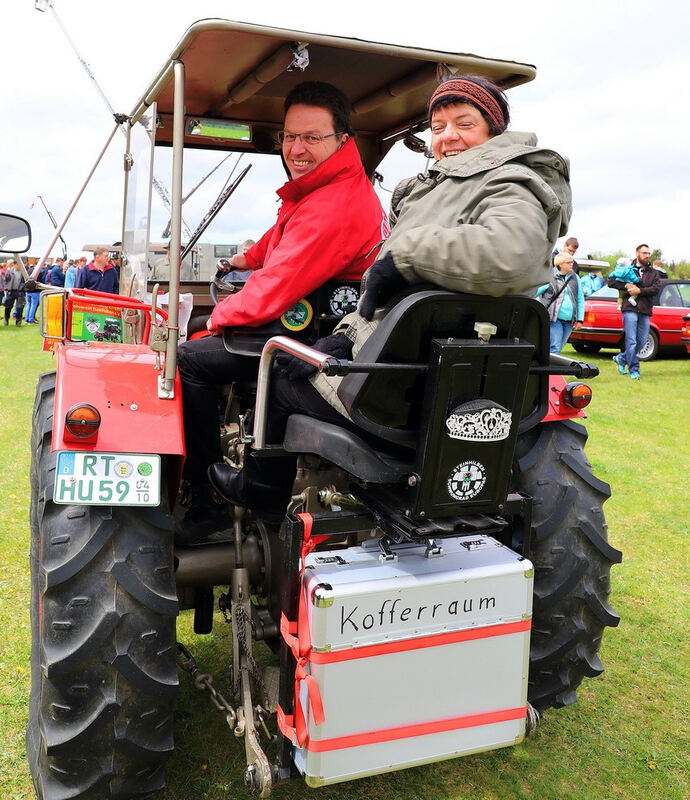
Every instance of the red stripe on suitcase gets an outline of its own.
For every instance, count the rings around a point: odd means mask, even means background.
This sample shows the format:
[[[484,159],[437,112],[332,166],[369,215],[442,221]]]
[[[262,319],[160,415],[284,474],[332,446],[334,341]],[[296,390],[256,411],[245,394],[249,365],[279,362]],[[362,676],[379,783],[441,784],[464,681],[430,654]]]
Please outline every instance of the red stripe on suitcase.
[[[449,644],[529,631],[531,626],[531,619],[515,622],[461,630],[408,639],[392,642],[381,643],[333,652],[317,652],[312,649],[309,655],[309,663],[327,664],[394,653],[421,649]]]
[[[328,739],[320,740],[307,739],[305,746],[310,752],[326,752],[360,746],[374,744],[407,738],[451,731],[460,729],[526,718],[527,707],[514,708],[412,725],[398,727]]]

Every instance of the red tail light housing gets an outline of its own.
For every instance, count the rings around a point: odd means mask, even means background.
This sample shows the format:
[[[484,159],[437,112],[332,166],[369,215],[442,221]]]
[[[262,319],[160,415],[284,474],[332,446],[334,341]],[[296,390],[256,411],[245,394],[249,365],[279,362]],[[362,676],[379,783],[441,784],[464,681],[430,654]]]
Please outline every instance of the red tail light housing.
[[[561,402],[572,408],[579,409],[585,408],[591,402],[592,396],[592,391],[589,385],[583,382],[573,382],[566,385],[561,392]]]
[[[93,438],[97,433],[101,423],[101,416],[98,410],[93,406],[89,404],[79,404],[71,407],[67,412],[65,418],[65,431],[72,437],[79,440]]]

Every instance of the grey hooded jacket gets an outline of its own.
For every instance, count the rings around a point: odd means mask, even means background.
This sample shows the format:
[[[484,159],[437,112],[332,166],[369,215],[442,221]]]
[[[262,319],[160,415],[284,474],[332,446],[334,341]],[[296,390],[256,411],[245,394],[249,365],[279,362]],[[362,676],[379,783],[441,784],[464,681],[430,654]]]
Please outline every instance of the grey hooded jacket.
[[[537,138],[533,133],[505,132],[476,147],[436,162],[427,173],[405,180],[396,187],[391,202],[391,234],[384,244],[380,255],[390,252],[397,268],[409,284],[431,283],[450,290],[495,296],[522,293],[532,295],[538,286],[548,282],[552,273],[551,256],[556,240],[567,232],[572,209],[568,160],[551,150],[537,147]],[[343,319],[335,332],[345,332],[354,342],[354,356],[371,333],[384,312],[379,309],[371,323],[354,313]],[[311,380],[321,394],[342,413],[347,415],[335,392],[341,379],[316,375]]]
[[[495,296],[519,293],[530,293],[551,278],[551,254],[556,239],[566,233],[572,209],[568,161],[553,151],[537,147],[536,135],[530,133],[506,132],[460,154],[438,161],[430,168],[428,176],[418,176],[400,184],[394,192],[391,208],[393,231],[380,254],[391,251],[397,267],[409,283],[429,282],[451,290]]]

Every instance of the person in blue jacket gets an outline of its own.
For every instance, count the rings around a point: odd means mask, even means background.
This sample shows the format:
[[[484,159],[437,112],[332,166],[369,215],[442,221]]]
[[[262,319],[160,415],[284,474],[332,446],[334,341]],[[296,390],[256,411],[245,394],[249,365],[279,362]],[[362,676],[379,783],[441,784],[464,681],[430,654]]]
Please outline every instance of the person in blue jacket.
[[[117,294],[119,290],[119,281],[117,272],[109,260],[109,249],[104,247],[94,249],[94,257],[92,261],[78,270],[75,288],[81,288]]]
[[[536,295],[549,311],[550,323],[550,352],[554,354],[560,354],[572,330],[580,328],[584,317],[584,294],[578,277],[573,270],[573,257],[569,254],[563,253],[555,256],[553,275],[549,283],[541,286],[537,289]]]
[[[64,287],[64,273],[63,269],[64,263],[64,258],[58,257],[53,265],[49,269],[46,278],[46,282],[51,285],[57,287]]]
[[[584,296],[588,297],[596,291],[606,285],[606,282],[600,270],[596,272],[588,272],[581,276],[578,275]]]

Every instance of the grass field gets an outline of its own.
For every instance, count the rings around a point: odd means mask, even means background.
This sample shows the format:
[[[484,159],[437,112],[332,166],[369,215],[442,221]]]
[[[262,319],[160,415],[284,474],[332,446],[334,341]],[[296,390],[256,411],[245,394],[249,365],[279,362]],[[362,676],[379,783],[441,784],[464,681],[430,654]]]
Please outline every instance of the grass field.
[[[277,786],[274,796],[280,800],[308,797],[317,800],[407,800],[438,799],[506,800],[512,798],[587,800],[689,800],[690,788],[688,773],[690,695],[688,688],[690,673],[688,590],[688,555],[690,448],[690,358],[662,359],[642,366],[643,380],[635,383],[618,375],[607,352],[588,358],[601,366],[602,375],[593,382],[594,399],[589,411],[587,452],[596,475],[612,484],[612,496],[605,506],[611,543],[624,552],[623,564],[614,567],[612,603],[623,619],[618,629],[607,629],[601,656],[607,671],[599,678],[582,684],[577,705],[547,713],[535,735],[516,747],[313,791],[297,780]],[[29,689],[29,539],[28,524],[30,420],[37,374],[52,369],[51,356],[41,352],[37,328],[0,328],[0,458],[5,467],[0,522],[0,799],[11,800],[34,797],[25,757],[24,739]],[[232,800],[252,797],[243,785],[244,748],[205,698],[183,674],[176,714],[176,752],[168,767],[168,788],[159,795],[160,800]],[[211,671],[221,691],[229,655],[229,630],[218,614],[212,636],[194,638],[188,611],[180,619],[180,638],[192,648],[203,671]]]

